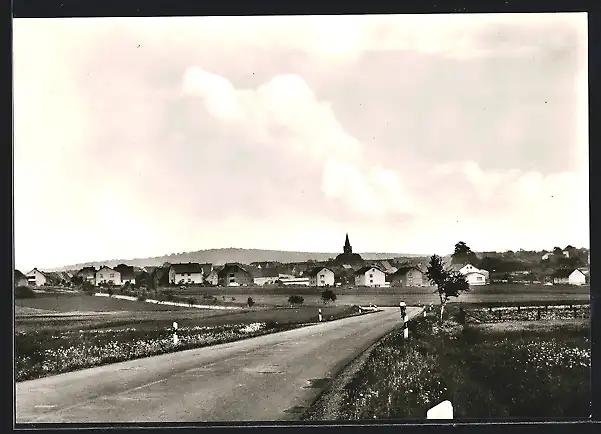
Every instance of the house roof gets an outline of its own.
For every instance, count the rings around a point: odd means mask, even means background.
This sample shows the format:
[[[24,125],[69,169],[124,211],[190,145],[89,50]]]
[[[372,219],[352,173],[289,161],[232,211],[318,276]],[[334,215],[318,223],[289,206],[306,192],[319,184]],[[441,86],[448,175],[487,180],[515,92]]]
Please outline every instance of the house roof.
[[[202,268],[200,264],[198,263],[180,263],[176,264],[171,264],[170,268],[172,268],[176,274],[191,273],[202,273]]]
[[[233,263],[227,263],[229,264],[225,264],[223,268],[218,272],[218,277],[223,277],[233,269],[238,269],[245,273],[250,274],[248,275],[252,276],[252,272],[251,274],[247,269],[243,267],[239,264]]]
[[[311,269],[307,272],[307,275],[310,277],[316,277],[322,270],[326,269],[332,272],[334,271],[330,269],[331,268],[320,266],[322,267],[315,267]]]
[[[393,275],[390,275],[396,277],[399,276],[403,276],[407,274],[410,270],[414,270],[422,272],[417,266],[401,266],[403,267],[399,267],[397,271],[391,274]]]
[[[37,272],[41,274],[46,277],[49,275],[45,272],[43,272],[36,268],[34,268],[28,273],[27,273],[28,275],[34,272]]]
[[[14,276],[15,280],[17,280],[26,278],[26,277],[23,273],[18,270],[14,270]]]
[[[356,275],[360,275],[364,274],[368,271],[372,269],[374,269],[378,271],[383,272],[379,267],[375,266],[366,266],[362,267],[356,271],[355,272]]]
[[[119,272],[119,271],[107,266],[102,266],[95,272],[99,272],[105,269],[113,271]]]
[[[78,275],[90,273],[95,273],[96,271],[95,267],[89,266],[90,267],[85,267],[78,271],[77,273]]]
[[[553,277],[560,278],[566,278],[570,276],[574,271],[578,271],[584,274],[581,270],[577,269],[568,268],[566,269],[561,269],[557,270],[553,273]]]
[[[203,274],[207,275],[213,270],[213,266],[212,263],[201,263],[200,266],[202,270]]]

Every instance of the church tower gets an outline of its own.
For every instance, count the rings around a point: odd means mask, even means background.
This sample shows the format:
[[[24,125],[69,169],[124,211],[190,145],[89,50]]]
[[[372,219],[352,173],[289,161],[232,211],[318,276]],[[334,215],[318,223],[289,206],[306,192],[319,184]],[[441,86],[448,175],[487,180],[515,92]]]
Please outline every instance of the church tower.
[[[352,253],[352,247],[349,240],[348,233],[346,234],[346,238],[344,246],[343,251],[345,255],[351,255]]]

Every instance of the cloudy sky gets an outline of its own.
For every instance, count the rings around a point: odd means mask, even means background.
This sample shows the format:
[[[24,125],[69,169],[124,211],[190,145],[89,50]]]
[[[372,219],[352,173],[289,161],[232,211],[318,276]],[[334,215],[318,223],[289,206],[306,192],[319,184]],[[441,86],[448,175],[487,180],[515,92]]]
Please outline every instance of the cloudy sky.
[[[473,15],[49,19],[14,21],[14,229],[16,266],[21,268],[61,266],[83,261],[151,256],[210,248],[235,247],[311,251],[340,251],[347,231],[357,252],[449,253],[457,241],[463,240],[475,250],[548,249],[559,246],[589,247],[588,184],[587,20],[582,14]]]

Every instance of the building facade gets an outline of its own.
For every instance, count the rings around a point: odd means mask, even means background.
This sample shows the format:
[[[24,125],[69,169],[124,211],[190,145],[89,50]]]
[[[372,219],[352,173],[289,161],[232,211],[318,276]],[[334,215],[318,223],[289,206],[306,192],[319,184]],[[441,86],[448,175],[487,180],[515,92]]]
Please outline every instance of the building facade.
[[[322,287],[329,286],[334,286],[335,282],[335,273],[330,269],[326,267],[319,267],[312,270],[308,273],[309,281],[309,285],[312,286]]]
[[[177,264],[171,264],[169,268],[169,283],[182,285],[187,284],[202,284],[204,280],[202,266],[198,263],[181,263]]]
[[[28,282],[28,286],[43,286],[47,284],[47,279],[48,281],[46,274],[40,271],[36,268],[35,268],[26,274],[27,282]]]
[[[122,285],[120,273],[118,271],[106,266],[103,266],[96,272],[95,281],[96,286],[109,285],[120,286]]]
[[[355,286],[379,287],[387,286],[385,279],[385,273],[381,270],[375,267],[365,266],[355,272]]]

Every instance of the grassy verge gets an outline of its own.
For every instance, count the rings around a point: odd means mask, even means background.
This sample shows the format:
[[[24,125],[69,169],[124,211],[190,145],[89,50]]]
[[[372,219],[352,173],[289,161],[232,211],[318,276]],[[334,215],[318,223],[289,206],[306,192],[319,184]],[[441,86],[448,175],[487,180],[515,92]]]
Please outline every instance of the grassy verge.
[[[470,325],[462,327],[453,321],[448,321],[440,328],[433,317],[423,318],[411,322],[410,341],[403,341],[401,330],[395,331],[381,341],[341,391],[335,414],[337,420],[425,419],[427,410],[447,398],[452,402],[456,418],[535,418],[588,417],[590,413],[590,378],[591,364],[588,320],[571,320],[567,325],[560,321],[534,321],[539,327],[519,328]]]
[[[151,322],[147,320],[135,323],[131,321],[117,321],[100,323],[93,327],[78,322],[58,324],[54,327],[29,328],[15,331],[15,378],[17,382],[86,368],[178,351],[225,343],[291,329],[317,322],[317,317],[312,311],[297,309],[283,309],[271,311],[261,311],[215,317],[184,320],[180,322],[177,334],[179,339],[177,344],[173,342],[173,331],[168,328],[173,321],[164,319]],[[334,308],[324,313],[323,320],[329,321],[357,315],[357,311],[351,307]],[[202,324],[211,320],[213,324]],[[81,328],[75,328],[79,324]]]

